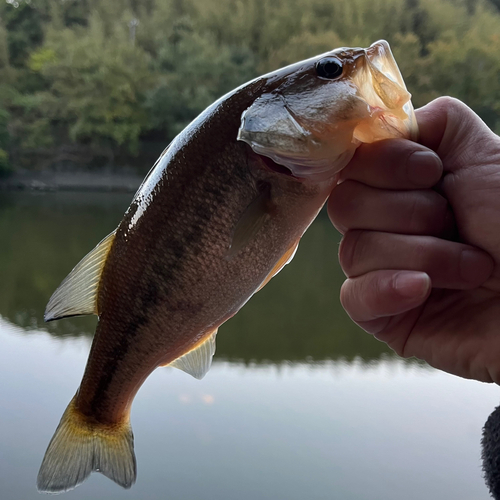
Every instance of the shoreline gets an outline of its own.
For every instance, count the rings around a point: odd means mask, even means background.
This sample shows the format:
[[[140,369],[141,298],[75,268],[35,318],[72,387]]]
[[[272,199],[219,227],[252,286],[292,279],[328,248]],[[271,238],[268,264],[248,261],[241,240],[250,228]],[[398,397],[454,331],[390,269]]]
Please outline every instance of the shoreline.
[[[134,172],[128,171],[120,173],[112,172],[101,172],[97,173],[87,172],[53,172],[49,171],[41,172],[21,172],[16,172],[4,178],[0,178],[0,191],[28,190],[47,191],[94,191],[117,192],[136,192],[143,180],[144,177]]]

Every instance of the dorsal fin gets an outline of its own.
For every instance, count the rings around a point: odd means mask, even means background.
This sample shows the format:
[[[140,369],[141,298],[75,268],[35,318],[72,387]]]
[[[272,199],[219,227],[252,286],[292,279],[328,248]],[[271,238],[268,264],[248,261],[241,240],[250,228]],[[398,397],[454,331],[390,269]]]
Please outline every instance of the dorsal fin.
[[[215,352],[216,346],[215,340],[217,332],[217,329],[215,329],[191,350],[167,365],[173,367],[177,368],[187,373],[200,380],[204,377],[211,367],[212,359]]]
[[[103,268],[110,249],[114,240],[116,231],[114,231],[100,242],[90,253],[86,255],[68,275],[52,295],[46,308],[44,317],[45,321],[50,321],[66,317],[79,315],[98,314],[96,300],[98,286]]]

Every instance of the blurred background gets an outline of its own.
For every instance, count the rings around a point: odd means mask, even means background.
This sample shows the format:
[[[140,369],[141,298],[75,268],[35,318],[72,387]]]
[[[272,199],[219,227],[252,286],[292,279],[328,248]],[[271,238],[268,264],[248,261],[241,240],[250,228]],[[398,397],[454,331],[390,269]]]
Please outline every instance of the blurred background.
[[[500,127],[500,0],[3,0],[0,4],[0,173],[23,169],[94,169],[135,167],[144,174],[167,143],[194,117],[217,98],[247,80],[290,63],[342,46],[367,46],[381,37],[389,41],[417,107],[440,95],[452,95],[465,101],[497,132]]]
[[[62,413],[80,383],[97,318],[70,318],[45,325],[42,313],[51,294],[75,264],[119,223],[139,182],[171,139],[196,115],[223,94],[257,75],[340,46],[367,46],[381,37],[389,41],[417,107],[442,94],[464,99],[498,134],[500,130],[500,0],[0,0],[0,499],[5,500],[37,500],[35,480],[43,454]],[[102,499],[239,500],[402,500],[486,500],[489,496],[482,477],[480,441],[483,423],[500,400],[499,387],[449,376],[413,359],[403,360],[351,322],[340,306],[338,295],[344,276],[337,263],[339,238],[325,214],[321,213],[304,237],[294,260],[219,331],[214,365],[202,382],[172,368],[157,369],[141,388],[132,410],[139,474],[137,484],[128,493],[97,473],[67,497],[75,500]]]

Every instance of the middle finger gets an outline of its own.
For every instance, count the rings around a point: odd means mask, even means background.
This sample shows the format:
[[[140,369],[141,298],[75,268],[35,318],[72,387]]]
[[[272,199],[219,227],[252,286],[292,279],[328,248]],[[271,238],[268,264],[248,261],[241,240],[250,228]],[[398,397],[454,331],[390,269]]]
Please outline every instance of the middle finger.
[[[407,234],[423,234],[439,236],[443,236],[449,233],[453,218],[451,211],[445,198],[432,190],[396,191],[373,188],[359,182],[349,180],[341,183],[334,188],[328,201],[328,213],[334,226],[343,234],[348,230],[360,229]]]
[[[433,151],[411,141],[402,139],[390,139],[368,144],[363,144],[356,151],[354,156],[347,166],[340,173],[341,181],[349,179],[359,181],[375,187],[387,189],[420,189],[429,188],[436,184],[442,175],[443,167],[441,160]]]

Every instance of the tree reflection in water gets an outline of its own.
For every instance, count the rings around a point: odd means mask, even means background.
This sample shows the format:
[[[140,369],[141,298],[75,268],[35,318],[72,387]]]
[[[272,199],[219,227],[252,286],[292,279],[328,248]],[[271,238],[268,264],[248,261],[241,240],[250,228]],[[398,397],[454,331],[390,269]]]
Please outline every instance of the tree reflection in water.
[[[338,301],[339,289],[344,278],[337,261],[338,235],[323,211],[307,232],[292,263],[288,266],[261,291],[232,319],[220,329],[216,358],[249,362],[271,362],[339,359],[352,360],[357,357],[369,362],[391,354],[386,346],[360,331],[347,317]],[[47,324],[43,323],[43,314],[47,301],[60,282],[88,251],[117,226],[131,199],[131,194],[105,193],[20,193],[2,194],[0,207],[0,314],[15,324],[23,327],[27,333],[33,328],[44,329],[55,336],[92,336],[95,328],[96,317],[70,318]]]

